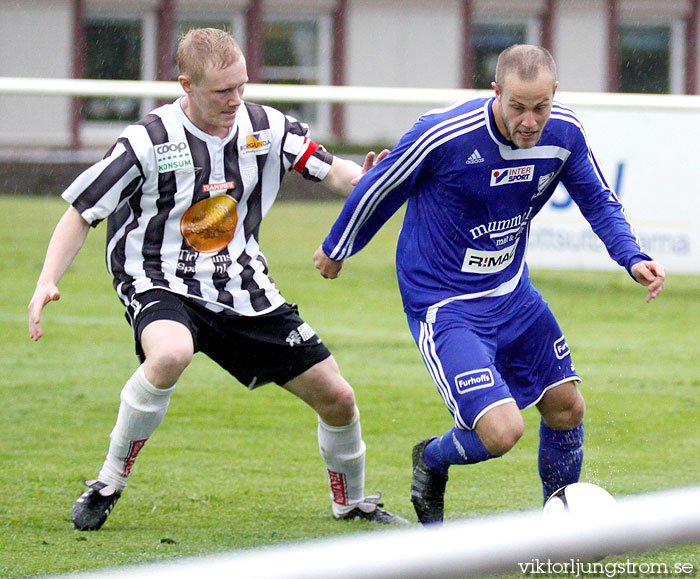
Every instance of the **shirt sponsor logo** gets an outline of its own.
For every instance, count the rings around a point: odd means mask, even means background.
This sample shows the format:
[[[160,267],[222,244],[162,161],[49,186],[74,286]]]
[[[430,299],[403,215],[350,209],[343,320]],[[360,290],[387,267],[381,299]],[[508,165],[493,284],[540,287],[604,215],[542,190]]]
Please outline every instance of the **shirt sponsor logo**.
[[[247,135],[245,140],[245,144],[239,145],[239,150],[240,154],[248,154],[252,153],[256,155],[267,154],[271,147],[271,131],[267,129]]]
[[[232,189],[234,189],[235,185],[233,181],[229,181],[221,183],[204,184],[202,188],[204,192],[214,192]]]
[[[522,215],[517,215],[513,217],[481,224],[469,230],[473,240],[488,234],[492,237],[502,234],[512,233],[517,236],[527,224],[532,211],[531,207]]]
[[[464,394],[473,391],[494,386],[495,382],[492,372],[488,367],[467,372],[460,374],[455,377],[455,385],[459,394]]]
[[[570,353],[569,347],[565,340],[564,336],[562,336],[555,341],[553,345],[554,351],[556,358],[560,360],[568,356]],[[573,365],[572,370],[573,372]]]
[[[173,172],[172,171],[194,169],[191,153],[188,144],[184,141],[178,142],[169,142],[154,146],[154,150],[156,157],[156,161],[159,173]]]
[[[462,267],[462,271],[471,273],[484,274],[502,271],[512,263],[517,249],[518,241],[514,244],[501,250],[493,251],[484,251],[471,248],[467,249]]]
[[[490,187],[533,181],[535,165],[525,165],[527,166],[513,167],[509,168],[492,170],[491,175]]]
[[[219,277],[225,275],[228,269],[233,261],[229,254],[220,254],[212,256],[212,263],[214,264],[215,270],[214,275]]]

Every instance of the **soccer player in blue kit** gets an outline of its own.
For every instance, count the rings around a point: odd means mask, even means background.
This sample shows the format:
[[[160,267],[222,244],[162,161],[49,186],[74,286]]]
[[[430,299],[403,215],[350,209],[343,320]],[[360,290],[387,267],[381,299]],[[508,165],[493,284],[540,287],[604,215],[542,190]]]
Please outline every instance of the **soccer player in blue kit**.
[[[555,62],[544,47],[516,45],[504,50],[497,61],[493,97],[463,102],[424,114],[399,142],[392,152],[358,182],[325,240],[313,259],[324,278],[338,277],[344,260],[363,248],[390,216],[408,202],[396,254],[398,280],[408,323],[429,372],[454,419],[454,427],[440,437],[427,438],[414,446],[411,497],[420,523],[429,524],[443,521],[445,489],[450,465],[478,463],[507,453],[525,431],[520,409],[536,405],[541,415],[538,465],[545,500],[560,487],[578,481],[583,457],[585,402],[576,385],[579,381],[563,333],[539,291],[532,285],[525,260],[530,224],[558,186],[562,182],[612,257],[638,282],[648,288],[647,302],[661,294],[665,277],[663,266],[644,253],[619,201],[601,173],[575,112],[553,101],[557,87]]]

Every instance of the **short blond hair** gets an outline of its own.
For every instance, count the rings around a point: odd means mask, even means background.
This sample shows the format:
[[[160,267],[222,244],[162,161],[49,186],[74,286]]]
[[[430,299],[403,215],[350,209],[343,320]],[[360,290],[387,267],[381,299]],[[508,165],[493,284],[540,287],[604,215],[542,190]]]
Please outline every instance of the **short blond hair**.
[[[541,72],[545,72],[551,75],[552,81],[556,83],[557,73],[555,61],[549,51],[542,46],[515,44],[504,50],[498,57],[495,74],[495,82],[500,87],[507,76],[514,73],[522,80],[533,80],[538,77]]]
[[[178,45],[176,61],[180,74],[188,76],[194,85],[201,81],[207,68],[211,66],[215,68],[226,68],[244,57],[239,45],[229,32],[215,28],[197,28],[191,29],[180,37]]]

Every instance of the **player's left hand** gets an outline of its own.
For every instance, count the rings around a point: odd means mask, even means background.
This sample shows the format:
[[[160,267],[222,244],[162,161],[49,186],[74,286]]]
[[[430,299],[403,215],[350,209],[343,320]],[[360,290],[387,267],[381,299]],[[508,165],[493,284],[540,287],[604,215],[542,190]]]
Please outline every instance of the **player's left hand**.
[[[343,262],[331,260],[324,252],[321,245],[316,251],[313,257],[314,265],[319,271],[322,277],[329,279],[334,279],[338,277],[342,268]]]
[[[41,324],[41,316],[43,309],[48,303],[59,300],[61,296],[60,292],[54,283],[40,280],[37,284],[35,291],[28,306],[29,332],[31,339],[37,341],[43,336],[43,332]]]
[[[662,292],[665,279],[665,271],[663,266],[659,263],[655,261],[640,261],[631,266],[631,273],[638,282],[648,288],[648,293],[646,299],[647,303],[654,299]]]
[[[362,176],[363,175],[376,165],[388,155],[390,151],[388,149],[384,149],[378,155],[373,151],[368,152],[364,160],[361,173],[351,181],[353,186],[357,184]]]

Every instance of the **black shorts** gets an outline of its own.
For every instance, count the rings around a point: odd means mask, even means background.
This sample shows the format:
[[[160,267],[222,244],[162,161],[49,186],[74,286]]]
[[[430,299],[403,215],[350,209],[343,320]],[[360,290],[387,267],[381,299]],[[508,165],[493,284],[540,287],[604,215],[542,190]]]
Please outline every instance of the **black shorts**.
[[[126,316],[134,331],[137,354],[142,363],[145,358],[140,341],[142,331],[150,323],[157,320],[172,320],[185,325],[192,334],[195,352],[202,352],[226,370],[250,390],[272,381],[281,386],[330,356],[330,352],[307,323],[299,315],[296,305],[284,304],[270,313],[258,316],[243,316],[225,313],[216,313],[196,301],[165,290],[155,289],[136,295],[127,309]]]

